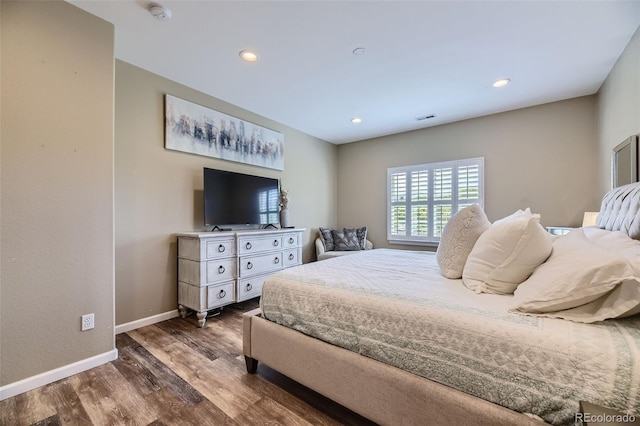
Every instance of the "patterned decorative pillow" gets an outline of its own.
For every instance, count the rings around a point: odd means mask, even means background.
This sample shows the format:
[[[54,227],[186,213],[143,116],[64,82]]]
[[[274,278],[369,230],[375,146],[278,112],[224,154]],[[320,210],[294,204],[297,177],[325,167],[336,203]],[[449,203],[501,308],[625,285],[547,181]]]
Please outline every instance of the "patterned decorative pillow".
[[[367,227],[360,227],[362,228],[357,228],[353,229],[356,233],[361,249],[364,250],[366,245],[367,229]]]
[[[355,250],[364,250],[366,245],[367,231],[367,226],[359,228],[343,228],[342,230],[338,229],[328,228],[319,227],[320,236],[326,251],[331,251],[338,250],[335,245],[334,240],[333,231],[339,231],[343,233],[348,232],[350,234],[355,231],[360,249],[352,249]]]
[[[483,210],[478,204],[474,204],[459,211],[452,217],[444,228],[436,254],[438,263],[442,273],[446,278],[455,279],[461,278],[463,273],[463,269],[468,257],[480,235],[489,228],[491,224]]]
[[[321,239],[324,245],[325,249],[325,251],[331,251],[335,250],[335,248],[332,233],[332,229],[330,228],[326,228],[320,227],[319,230]]]
[[[343,230],[339,230],[333,229],[331,232],[333,239],[334,246],[336,251],[357,251],[363,249],[359,240],[357,230],[352,228],[344,228]]]

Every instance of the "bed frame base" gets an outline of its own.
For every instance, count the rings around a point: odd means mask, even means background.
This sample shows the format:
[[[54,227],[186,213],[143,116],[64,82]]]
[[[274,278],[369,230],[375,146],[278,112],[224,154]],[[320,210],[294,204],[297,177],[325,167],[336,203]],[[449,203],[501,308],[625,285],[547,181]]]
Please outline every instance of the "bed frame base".
[[[381,425],[414,424],[448,425],[453,424],[468,424],[494,426],[509,425],[521,425],[540,426],[543,422],[440,384],[308,336],[264,319],[260,315],[260,308],[243,314],[243,347],[248,373],[255,373],[260,362],[334,401]]]
[[[250,374],[255,374],[257,371],[258,364],[258,360],[252,358],[247,356],[245,356],[245,361],[247,372]]]

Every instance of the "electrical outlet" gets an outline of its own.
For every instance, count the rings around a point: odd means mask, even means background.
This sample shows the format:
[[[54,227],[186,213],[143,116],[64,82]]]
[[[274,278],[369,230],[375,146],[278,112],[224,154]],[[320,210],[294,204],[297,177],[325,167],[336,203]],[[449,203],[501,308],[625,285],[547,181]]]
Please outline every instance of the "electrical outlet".
[[[81,331],[85,331],[94,328],[94,315],[95,314],[91,313],[90,314],[82,315]]]

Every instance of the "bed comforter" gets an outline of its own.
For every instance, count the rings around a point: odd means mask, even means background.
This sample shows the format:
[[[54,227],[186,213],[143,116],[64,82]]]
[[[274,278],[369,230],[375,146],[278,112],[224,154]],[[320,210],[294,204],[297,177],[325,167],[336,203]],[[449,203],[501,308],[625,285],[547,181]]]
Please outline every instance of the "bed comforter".
[[[519,412],[533,414],[552,424],[572,424],[579,409],[578,401],[584,400],[635,415],[640,414],[640,318],[634,317],[591,324],[583,324],[557,319],[526,316],[508,312],[513,296],[474,293],[466,288],[460,280],[445,279],[441,274],[433,253],[397,250],[377,249],[284,270],[270,277],[264,284],[261,302],[263,316],[267,319],[309,335]]]

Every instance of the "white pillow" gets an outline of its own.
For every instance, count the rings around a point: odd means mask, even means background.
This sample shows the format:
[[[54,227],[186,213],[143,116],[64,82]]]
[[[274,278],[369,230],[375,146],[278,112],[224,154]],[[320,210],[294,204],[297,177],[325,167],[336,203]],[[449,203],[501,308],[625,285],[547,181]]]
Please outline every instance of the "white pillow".
[[[556,239],[553,244],[553,251],[549,259],[534,272],[531,277],[520,285],[515,292],[512,311],[565,319],[588,323],[637,314],[640,306],[640,274],[624,255],[611,252],[608,248],[600,246],[586,236],[583,229],[579,228]],[[640,246],[637,246],[635,255],[640,255]]]
[[[512,214],[501,219],[496,220],[493,224],[498,224],[511,221],[517,219],[528,219],[533,218],[540,219],[540,214],[533,214],[529,207],[524,210],[518,210]]]
[[[591,242],[606,250],[625,257],[631,266],[635,268],[636,272],[640,273],[640,240],[630,238],[626,232],[620,231],[610,231],[593,227],[582,228],[585,235]]]
[[[436,256],[438,264],[443,275],[448,278],[453,279],[461,278],[464,266],[470,253],[481,234],[489,228],[491,224],[482,208],[476,203],[461,210],[452,217],[444,228],[437,250]]]
[[[552,237],[539,223],[540,215],[531,213],[528,208],[524,211],[520,210],[505,218],[495,221],[478,239],[465,263],[462,279],[465,285],[478,293],[512,294],[518,285],[529,277],[535,269],[549,257],[552,249]]]

